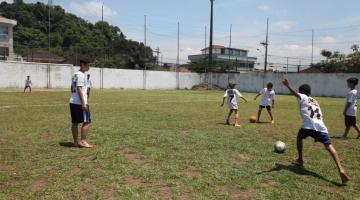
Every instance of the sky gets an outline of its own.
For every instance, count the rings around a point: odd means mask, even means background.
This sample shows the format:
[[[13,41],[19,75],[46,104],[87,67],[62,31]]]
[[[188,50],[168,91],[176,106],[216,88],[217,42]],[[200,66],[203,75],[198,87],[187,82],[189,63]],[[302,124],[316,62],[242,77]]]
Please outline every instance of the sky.
[[[325,49],[349,53],[351,44],[360,44],[360,17],[359,13],[360,0],[231,0],[214,0],[214,44],[226,46],[230,46],[230,27],[232,23],[232,47],[250,50],[248,55],[258,57],[259,67],[263,64],[265,48],[259,43],[265,41],[266,31],[266,19],[269,18],[269,64],[283,66],[285,63],[306,65],[311,62],[312,42],[312,29],[314,29],[314,62],[325,58],[320,56],[320,50]],[[205,25],[207,29],[207,45],[209,41],[210,1],[204,0],[83,0],[53,0],[54,4],[62,6],[67,11],[75,14],[91,22],[101,21],[101,5],[104,4],[104,19],[111,24],[119,27],[128,39],[144,42],[144,16],[147,15],[147,44],[154,49],[159,48],[164,62],[176,63],[177,51],[177,32],[178,22],[180,26],[180,63],[186,63],[188,55],[199,54],[201,49],[205,47]],[[34,3],[34,0],[24,0],[28,3]],[[39,0],[47,4],[48,0]]]

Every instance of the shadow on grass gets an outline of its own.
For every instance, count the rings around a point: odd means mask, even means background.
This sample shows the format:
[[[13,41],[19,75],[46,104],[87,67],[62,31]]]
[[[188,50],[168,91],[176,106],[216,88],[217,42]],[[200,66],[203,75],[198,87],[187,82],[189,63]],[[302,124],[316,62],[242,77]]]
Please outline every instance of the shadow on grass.
[[[308,170],[301,166],[293,165],[294,164],[287,165],[276,163],[274,168],[271,169],[266,171],[258,172],[255,174],[259,175],[267,173],[269,173],[277,171],[286,170],[294,173],[300,175],[308,176],[312,176],[332,184],[336,186],[346,186],[343,184],[341,184],[330,180],[314,172]]]
[[[59,143],[60,146],[68,148],[78,148],[78,146],[74,145],[75,144],[71,142],[67,142],[61,141]]]
[[[264,122],[260,121],[255,123],[253,124],[271,124],[271,122]]]

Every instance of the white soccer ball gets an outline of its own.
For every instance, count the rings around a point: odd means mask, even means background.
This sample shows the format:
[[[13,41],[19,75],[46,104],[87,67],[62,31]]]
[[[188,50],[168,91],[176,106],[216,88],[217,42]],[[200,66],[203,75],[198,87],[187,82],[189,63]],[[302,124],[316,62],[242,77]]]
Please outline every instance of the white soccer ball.
[[[279,153],[283,153],[284,152],[286,148],[286,144],[285,143],[281,141],[277,141],[274,145],[274,148],[275,152]]]

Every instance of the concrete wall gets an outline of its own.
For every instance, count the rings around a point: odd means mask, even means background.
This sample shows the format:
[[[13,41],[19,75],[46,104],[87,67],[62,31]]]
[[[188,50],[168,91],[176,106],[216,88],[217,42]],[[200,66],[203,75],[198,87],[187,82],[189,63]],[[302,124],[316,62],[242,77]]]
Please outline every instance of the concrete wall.
[[[207,75],[194,73],[183,73],[136,70],[130,70],[101,68],[91,68],[90,72],[91,76],[91,80],[94,88],[102,88],[109,89],[113,88],[136,89],[190,89],[195,85],[202,83],[207,79],[209,83],[226,89],[230,80],[236,80],[238,84],[238,90],[245,92],[256,92],[260,90],[265,86],[267,82],[272,82],[277,93],[288,93],[287,89],[281,84],[281,80],[287,75],[283,74],[276,74],[270,73],[265,76],[261,73],[235,74],[223,74],[211,73]],[[35,88],[69,88],[71,83],[71,79],[74,73],[78,68],[71,65],[52,65],[36,63],[0,62],[0,88],[23,88],[25,83],[26,76],[29,75]],[[301,74],[288,74],[287,76],[292,86],[296,89],[302,84],[309,84],[312,88],[312,92],[314,96],[326,96],[343,97],[347,91],[346,80],[351,77],[360,77],[360,74]]]
[[[221,87],[226,88],[229,80],[236,80],[238,84],[237,87],[240,91],[247,92],[256,92],[267,86],[265,85],[269,82],[272,82],[274,84],[274,88],[277,93],[282,93],[289,94],[287,88],[282,85],[281,80],[287,77],[293,87],[297,90],[298,87],[303,84],[309,84],[312,89],[312,95],[317,96],[344,97],[348,91],[347,87],[346,80],[351,77],[358,77],[360,80],[360,74],[346,74],[342,73],[336,74],[322,74],[318,73],[314,74],[303,73],[294,73],[286,75],[284,74],[270,74],[270,73],[265,76],[261,73],[251,73],[247,74],[213,74],[209,77],[212,84],[217,85]]]
[[[204,80],[200,74],[194,73],[184,73],[166,72],[154,71],[132,70],[102,68],[91,68],[89,72],[92,82],[93,88],[118,89],[120,88],[131,89],[180,89],[191,88],[195,85],[199,84]],[[0,88],[24,88],[26,76],[30,75],[34,88],[69,88],[71,83],[72,75],[80,68],[69,65],[59,65],[36,63],[1,62],[0,63]]]

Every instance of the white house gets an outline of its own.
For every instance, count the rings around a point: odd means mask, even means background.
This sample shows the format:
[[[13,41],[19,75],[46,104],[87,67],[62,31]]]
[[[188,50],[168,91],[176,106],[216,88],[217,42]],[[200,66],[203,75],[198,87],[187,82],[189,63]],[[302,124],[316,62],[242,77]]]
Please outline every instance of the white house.
[[[5,17],[0,16],[0,60],[14,60],[15,56],[13,46],[13,27],[17,25],[17,21],[5,18]]]
[[[249,57],[248,54],[248,50],[239,49],[235,48],[228,48],[223,46],[217,45],[213,45],[212,52],[213,50],[213,62],[214,68],[218,68],[222,65],[231,64],[231,66],[228,72],[241,72],[252,71],[254,68],[255,63],[258,59],[255,57]],[[202,53],[197,55],[189,55],[188,58],[191,62],[191,63],[195,63],[203,61],[208,59],[209,53],[209,47],[201,50]]]

